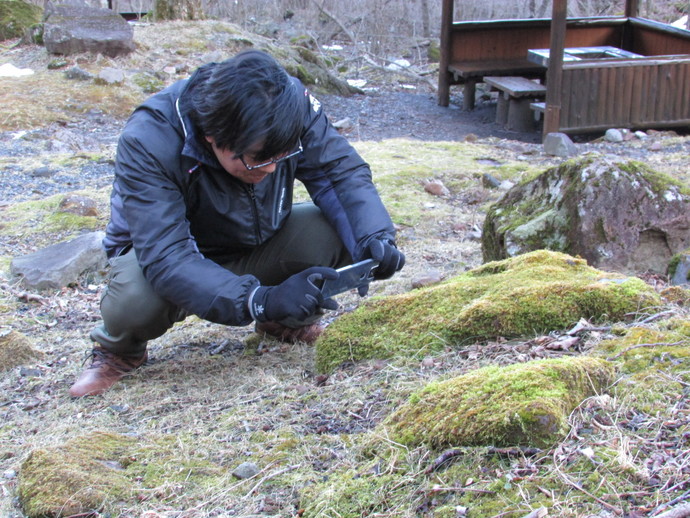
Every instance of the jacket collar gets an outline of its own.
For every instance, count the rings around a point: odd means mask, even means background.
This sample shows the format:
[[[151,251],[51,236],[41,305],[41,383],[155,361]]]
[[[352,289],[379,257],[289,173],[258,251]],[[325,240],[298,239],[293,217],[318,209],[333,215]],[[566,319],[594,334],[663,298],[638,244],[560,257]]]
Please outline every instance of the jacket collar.
[[[189,157],[196,161],[208,166],[216,168],[221,167],[215,156],[202,144],[201,137],[197,134],[196,129],[188,114],[187,103],[181,95],[175,101],[175,110],[184,135],[184,143],[182,151],[182,155]]]

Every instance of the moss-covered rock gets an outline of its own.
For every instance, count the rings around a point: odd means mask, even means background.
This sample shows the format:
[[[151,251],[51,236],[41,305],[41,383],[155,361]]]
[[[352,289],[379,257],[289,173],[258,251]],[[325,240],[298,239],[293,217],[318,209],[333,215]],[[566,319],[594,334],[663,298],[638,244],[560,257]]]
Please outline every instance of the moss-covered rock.
[[[408,403],[388,418],[384,425],[393,440],[408,445],[425,444],[435,448],[450,446],[512,445],[545,447],[562,438],[567,429],[567,418],[574,408],[586,398],[605,389],[614,380],[615,368],[609,361],[587,357],[576,357],[535,361],[503,367],[493,366],[483,368],[449,380],[431,383],[411,397]]]
[[[43,356],[43,353],[35,349],[29,339],[22,334],[16,331],[11,331],[8,333],[0,336],[0,372],[9,370],[15,367],[34,360],[39,359]]]
[[[129,437],[116,433],[95,431],[70,440],[58,446],[33,450],[21,466],[17,492],[27,518],[53,518],[102,512],[106,515],[121,516],[129,513],[122,511],[144,497],[152,506],[159,505],[171,496],[169,488],[174,487],[196,492],[201,487],[225,487],[230,476],[226,467],[218,465],[208,458],[208,446],[201,437],[184,434]]]
[[[22,464],[18,490],[20,500],[27,517],[55,517],[68,516],[100,510],[115,500],[126,498],[130,495],[130,484],[125,474],[124,468],[129,462],[126,451],[136,442],[134,438],[111,433],[93,433],[69,442],[60,447],[34,450]]]
[[[660,298],[652,288],[639,279],[601,271],[588,266],[585,260],[559,253],[542,250],[501,261],[489,263],[437,285],[390,297],[372,300],[351,313],[343,315],[329,326],[316,345],[317,369],[327,372],[345,361],[375,358],[412,357],[473,341],[502,337],[527,336],[568,327],[582,318],[598,322],[624,319],[626,314],[647,306],[659,304]]]
[[[592,154],[571,160],[548,170],[530,181],[515,186],[487,212],[482,235],[482,252],[485,261],[497,260],[544,248],[581,256],[595,267],[630,272],[653,271],[664,275],[671,255],[690,246],[687,229],[690,224],[690,194],[687,187],[676,180],[653,170],[645,164]]]
[[[31,27],[37,24],[41,21],[43,10],[39,7],[23,1],[24,0],[0,0],[0,40],[4,40],[12,38],[18,38],[24,36]]]

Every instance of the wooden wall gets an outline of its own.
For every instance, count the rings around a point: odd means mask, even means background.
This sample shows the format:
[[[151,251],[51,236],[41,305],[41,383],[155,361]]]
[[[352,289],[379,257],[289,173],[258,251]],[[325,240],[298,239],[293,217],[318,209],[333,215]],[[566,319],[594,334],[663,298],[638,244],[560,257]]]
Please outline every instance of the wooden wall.
[[[450,37],[449,62],[480,60],[484,59],[501,60],[526,59],[528,49],[550,48],[550,20],[545,19],[537,20],[506,20],[487,22],[461,22],[453,24]],[[566,35],[566,47],[608,45],[621,47],[624,27],[624,19],[569,19]]]
[[[572,133],[606,129],[612,127],[641,128],[679,126],[690,125],[690,56],[626,61],[602,60],[564,64],[563,71],[560,122],[560,131]]]
[[[631,34],[629,41],[630,51],[646,56],[672,55],[685,54],[690,55],[690,31],[684,30],[648,20],[636,18],[631,18],[627,29]]]

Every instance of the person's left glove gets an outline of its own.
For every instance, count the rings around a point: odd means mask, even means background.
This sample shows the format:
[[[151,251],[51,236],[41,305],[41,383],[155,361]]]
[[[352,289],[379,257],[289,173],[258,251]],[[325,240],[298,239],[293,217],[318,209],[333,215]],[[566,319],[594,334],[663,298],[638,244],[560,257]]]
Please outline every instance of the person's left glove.
[[[375,280],[389,279],[394,273],[402,269],[405,263],[405,255],[396,247],[395,243],[388,239],[374,239],[369,244],[364,254],[364,258],[370,258],[378,262],[379,266],[373,270],[373,275]],[[365,296],[368,291],[368,285],[360,287],[358,291],[360,296]]]

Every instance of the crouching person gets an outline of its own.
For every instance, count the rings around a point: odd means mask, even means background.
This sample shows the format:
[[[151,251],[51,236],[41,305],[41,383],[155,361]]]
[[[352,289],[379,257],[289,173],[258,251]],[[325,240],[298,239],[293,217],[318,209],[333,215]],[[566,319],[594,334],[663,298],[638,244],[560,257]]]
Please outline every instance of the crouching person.
[[[110,279],[101,302],[102,323],[91,332],[93,342],[92,361],[69,390],[73,397],[102,394],[129,372],[145,363],[147,342],[164,334],[173,324],[192,314],[212,322],[243,327],[255,321],[256,330],[286,341],[314,342],[322,330],[318,320],[324,309],[336,309],[335,301],[323,297],[318,286],[322,280],[337,278],[336,268],[370,257],[380,262],[374,278],[388,278],[404,266],[404,255],[396,249],[393,224],[373,184],[370,169],[350,145],[330,125],[317,100],[267,54],[251,49],[220,63],[203,65],[187,80],[180,81],[151,97],[133,112],[120,137],[117,150],[110,219],[104,243],[111,265]],[[292,195],[295,179],[306,186],[313,202],[293,205]]]

